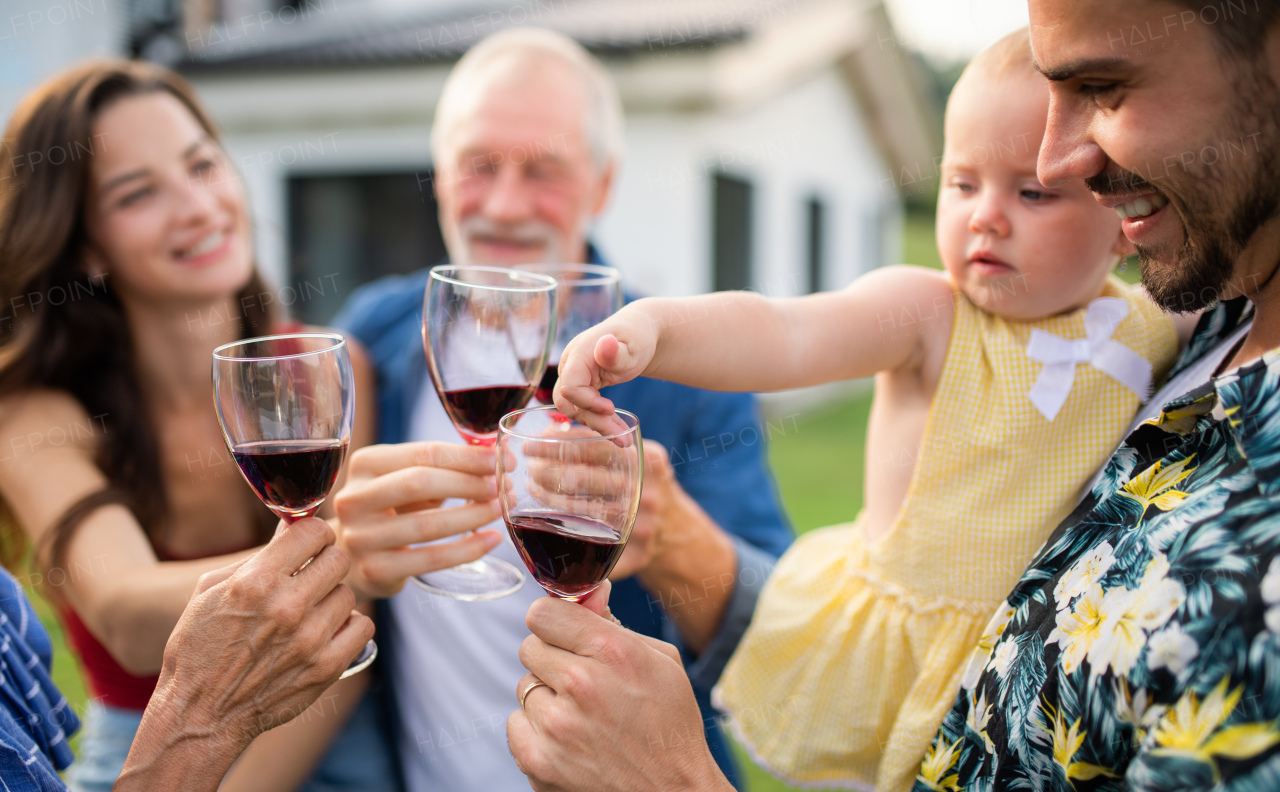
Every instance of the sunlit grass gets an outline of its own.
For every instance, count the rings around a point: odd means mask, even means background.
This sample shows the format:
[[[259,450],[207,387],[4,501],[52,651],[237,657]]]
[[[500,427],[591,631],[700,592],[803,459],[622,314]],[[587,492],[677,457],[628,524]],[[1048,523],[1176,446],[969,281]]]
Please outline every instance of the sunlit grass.
[[[771,438],[770,461],[786,509],[798,533],[833,524],[850,521],[858,514],[862,505],[865,440],[871,394],[869,390],[855,398],[814,411],[798,419],[784,434],[774,433]],[[790,792],[794,789],[779,781],[752,763],[749,757],[738,749],[740,765],[745,771],[748,792]]]
[[[789,432],[771,434],[770,461],[787,512],[798,533],[829,525],[851,521],[862,508],[866,432],[872,394],[869,389],[854,398],[816,410],[798,419]],[[902,263],[941,269],[934,233],[933,212],[916,210],[904,216]],[[758,768],[740,748],[737,755],[745,772],[748,792],[799,792]]]

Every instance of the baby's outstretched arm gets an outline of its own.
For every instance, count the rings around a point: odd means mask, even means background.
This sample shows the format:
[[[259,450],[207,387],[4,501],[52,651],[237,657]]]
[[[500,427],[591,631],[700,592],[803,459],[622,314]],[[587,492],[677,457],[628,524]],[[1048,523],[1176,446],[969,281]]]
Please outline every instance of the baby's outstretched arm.
[[[621,421],[613,417],[614,406],[599,389],[644,375],[697,387],[726,391],[763,391],[782,390],[859,377],[919,364],[927,342],[946,343],[953,308],[952,287],[941,272],[911,266],[878,268],[839,292],[820,293],[797,298],[768,298],[749,292],[723,292],[687,298],[647,298],[634,302],[600,324],[577,336],[562,353],[554,399],[559,410],[600,431],[622,431]]]
[[[613,403],[599,393],[602,388],[627,381],[644,374],[656,352],[658,340],[657,322],[664,309],[662,300],[647,298],[628,305],[601,323],[581,333],[572,340],[561,355],[553,401],[561,412],[605,434],[627,430],[626,426],[615,416]]]

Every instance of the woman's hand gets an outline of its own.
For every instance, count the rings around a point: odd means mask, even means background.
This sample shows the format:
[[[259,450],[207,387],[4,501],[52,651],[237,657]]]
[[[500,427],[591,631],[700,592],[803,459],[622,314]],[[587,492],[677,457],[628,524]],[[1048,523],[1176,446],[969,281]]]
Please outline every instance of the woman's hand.
[[[555,405],[562,413],[604,434],[613,434],[627,431],[627,426],[614,415],[614,404],[599,393],[601,388],[631,380],[645,373],[657,350],[658,334],[657,322],[645,311],[643,300],[626,307],[603,322],[575,337],[562,353],[553,398]]]
[[[365,598],[386,598],[400,591],[408,577],[475,561],[501,542],[501,535],[493,530],[481,531],[453,542],[410,547],[479,529],[501,516],[496,494],[494,450],[437,442],[413,442],[393,445],[375,445],[358,450],[350,459],[347,484],[334,497],[339,545],[350,555],[352,572],[348,582]],[[473,501],[459,506],[441,509],[441,503],[450,498]]]

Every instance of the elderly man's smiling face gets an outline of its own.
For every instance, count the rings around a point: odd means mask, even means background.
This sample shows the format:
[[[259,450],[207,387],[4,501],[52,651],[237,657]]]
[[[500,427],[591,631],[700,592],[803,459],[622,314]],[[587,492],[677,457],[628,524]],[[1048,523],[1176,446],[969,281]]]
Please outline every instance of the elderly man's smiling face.
[[[1099,202],[1125,212],[1123,231],[1140,251],[1144,284],[1156,300],[1170,310],[1187,311],[1242,294],[1255,297],[1275,273],[1280,252],[1280,95],[1275,78],[1280,71],[1280,36],[1274,28],[1258,54],[1221,55],[1219,20],[1225,4],[1205,2],[1207,11],[1167,0],[1029,0],[1033,49],[1039,66],[1051,82],[1049,121],[1039,160],[1039,178],[1048,186],[1083,177]],[[1244,0],[1248,12],[1260,16],[1253,0]]]
[[[535,262],[582,262],[585,257],[585,232],[590,219],[602,211],[608,196],[613,166],[598,167],[592,158],[585,127],[587,101],[582,78],[571,67],[551,56],[515,53],[489,64],[468,88],[468,98],[445,142],[437,169],[436,192],[440,207],[440,222],[453,262],[507,266]]]

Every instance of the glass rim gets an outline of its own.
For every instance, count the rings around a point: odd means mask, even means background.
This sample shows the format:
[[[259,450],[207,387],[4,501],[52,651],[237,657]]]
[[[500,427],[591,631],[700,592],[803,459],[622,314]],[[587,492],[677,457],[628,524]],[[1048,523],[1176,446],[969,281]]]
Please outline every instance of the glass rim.
[[[585,437],[561,438],[531,435],[518,432],[508,425],[509,421],[514,421],[529,413],[559,411],[554,405],[542,405],[537,407],[525,408],[509,412],[499,420],[498,435],[506,435],[524,440],[564,443],[593,442],[604,440],[611,440],[638,433],[640,423],[638,417],[629,411],[615,408],[615,415],[626,416],[630,418],[633,423],[627,430],[607,435],[598,433],[595,437]]]
[[[585,275],[593,276],[583,282],[575,282],[571,285],[588,287],[598,285],[620,284],[622,272],[616,268],[605,265],[570,263],[557,264],[559,263],[543,263],[521,264],[513,266],[513,269],[541,274],[547,271],[565,271],[581,273]]]
[[[288,333],[257,337],[227,343],[216,348],[213,352],[214,360],[233,361],[254,361],[291,359],[330,352],[346,346],[346,340],[344,336],[338,333],[314,332],[310,333]],[[322,338],[335,342],[328,346],[320,349],[281,355],[249,356],[235,356],[224,354],[224,351],[234,347],[262,342],[300,338]]]
[[[430,268],[429,278],[463,287],[484,289],[507,292],[530,293],[551,292],[558,288],[558,281],[554,278],[534,272],[526,272],[510,267],[503,267],[484,265],[467,265],[443,264]],[[477,271],[501,274],[516,278],[527,278],[533,280],[536,285],[524,286],[505,286],[471,283],[457,279],[443,273],[454,270]]]

